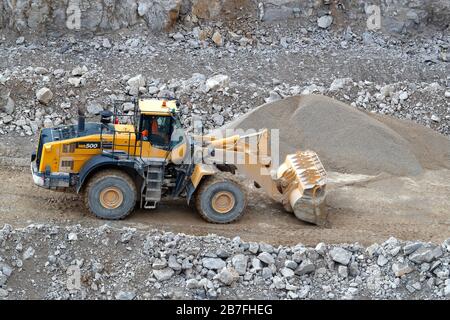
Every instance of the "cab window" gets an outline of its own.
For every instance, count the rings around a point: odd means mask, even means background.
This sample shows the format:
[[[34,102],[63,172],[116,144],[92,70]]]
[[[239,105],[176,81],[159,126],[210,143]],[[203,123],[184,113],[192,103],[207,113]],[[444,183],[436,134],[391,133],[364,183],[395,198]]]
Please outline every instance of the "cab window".
[[[180,121],[179,118],[173,118],[173,131],[171,135],[171,139],[170,144],[171,148],[173,148],[183,143],[184,143],[184,130]]]
[[[142,116],[141,120],[140,131],[140,136],[143,141],[149,141],[152,145],[165,147],[170,144],[170,140],[172,128],[172,120],[170,116]]]

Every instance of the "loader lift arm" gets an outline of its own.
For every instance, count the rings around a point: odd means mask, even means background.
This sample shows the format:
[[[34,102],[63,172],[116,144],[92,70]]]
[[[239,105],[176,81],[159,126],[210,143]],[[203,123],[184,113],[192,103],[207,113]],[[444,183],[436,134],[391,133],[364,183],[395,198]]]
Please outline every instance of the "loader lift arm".
[[[269,134],[267,129],[253,134],[240,136],[236,135],[219,139],[212,135],[203,137],[205,147],[204,158],[217,165],[221,163],[234,165],[240,173],[260,187],[274,200],[281,203],[288,212],[293,212],[300,220],[319,225],[324,225],[326,221],[325,201],[327,176],[326,172],[316,153],[308,150],[287,155],[284,163],[278,167],[271,156],[269,150]]]

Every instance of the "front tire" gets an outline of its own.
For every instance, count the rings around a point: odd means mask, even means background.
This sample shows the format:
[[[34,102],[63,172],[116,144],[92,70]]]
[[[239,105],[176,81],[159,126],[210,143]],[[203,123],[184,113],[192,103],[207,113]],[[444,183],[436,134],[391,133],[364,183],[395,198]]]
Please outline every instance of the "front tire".
[[[137,192],[135,182],[125,173],[118,170],[105,170],[94,175],[90,180],[86,188],[85,195],[85,202],[86,206],[92,214],[101,219],[116,220],[123,219],[133,212],[137,198]]]
[[[240,183],[238,179],[231,173],[220,172],[212,176],[206,177],[204,181],[202,181],[196,193],[195,205],[198,212],[208,222],[220,224],[227,224],[238,220],[244,215],[247,205],[247,198],[244,187]]]

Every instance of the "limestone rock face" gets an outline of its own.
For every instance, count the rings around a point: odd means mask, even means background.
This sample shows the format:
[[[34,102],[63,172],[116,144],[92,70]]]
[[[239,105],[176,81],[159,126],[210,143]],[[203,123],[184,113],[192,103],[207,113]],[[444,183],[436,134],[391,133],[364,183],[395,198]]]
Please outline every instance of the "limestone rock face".
[[[332,22],[344,27],[357,20],[363,25],[373,12],[370,6],[354,2],[349,3],[344,11],[332,1],[305,0],[301,1],[291,0],[261,0],[256,3],[251,0],[70,0],[19,0],[13,1],[3,0],[0,5],[0,28],[5,28],[21,32],[37,32],[48,29],[55,29],[59,31],[75,30],[100,31],[109,31],[132,26],[142,22],[152,31],[167,30],[174,26],[179,17],[190,15],[196,19],[213,20],[227,19],[232,16],[238,17],[243,9],[256,19],[263,21],[284,21],[288,19],[308,19],[315,16],[318,20],[318,27],[328,29]],[[380,27],[381,31],[388,33],[402,33],[417,30],[427,25],[431,24],[444,29],[450,16],[450,2],[446,0],[392,0],[387,3],[382,2],[380,9],[383,23]],[[332,15],[323,15],[329,11]]]
[[[61,30],[78,30],[101,31],[115,30],[131,26],[144,21],[150,30],[160,30],[167,29],[173,26],[178,17],[182,0],[93,0],[89,1],[43,0],[18,0],[16,1],[4,1],[4,5],[0,7],[0,27],[5,27],[19,32],[28,31],[34,32],[49,28],[55,28]]]

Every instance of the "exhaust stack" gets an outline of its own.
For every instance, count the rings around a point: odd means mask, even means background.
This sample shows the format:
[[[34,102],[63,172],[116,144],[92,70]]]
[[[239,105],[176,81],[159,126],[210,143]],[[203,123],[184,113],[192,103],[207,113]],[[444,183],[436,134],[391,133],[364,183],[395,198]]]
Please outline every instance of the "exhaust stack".
[[[84,112],[80,109],[78,109],[78,132],[84,132],[85,130],[85,116]]]

